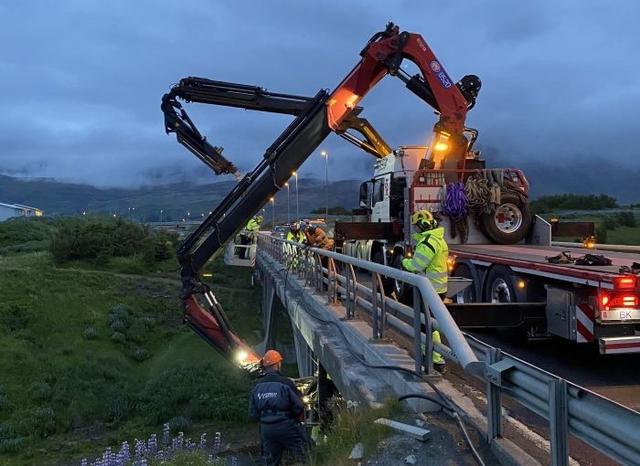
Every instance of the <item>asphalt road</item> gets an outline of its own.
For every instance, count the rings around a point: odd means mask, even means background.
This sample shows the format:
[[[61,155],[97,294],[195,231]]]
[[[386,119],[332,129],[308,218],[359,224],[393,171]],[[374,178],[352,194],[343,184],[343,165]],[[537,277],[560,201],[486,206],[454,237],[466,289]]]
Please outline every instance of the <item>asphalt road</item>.
[[[640,411],[640,354],[600,355],[596,345],[577,345],[560,339],[526,342],[523,337],[507,331],[484,331],[471,333],[486,343],[574,383],[582,386],[633,409]]]

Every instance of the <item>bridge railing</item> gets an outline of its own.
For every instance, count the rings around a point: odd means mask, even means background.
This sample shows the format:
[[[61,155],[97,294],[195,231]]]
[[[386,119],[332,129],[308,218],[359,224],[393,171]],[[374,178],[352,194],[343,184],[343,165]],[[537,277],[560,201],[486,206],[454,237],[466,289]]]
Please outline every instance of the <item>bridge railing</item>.
[[[295,274],[326,295],[329,303],[337,302],[338,297],[347,309],[347,318],[355,318],[355,309],[367,311],[371,319],[373,338],[383,338],[389,329],[412,339],[417,373],[432,371],[430,354],[433,348],[449,360],[457,363],[469,374],[481,379],[486,385],[487,442],[491,443],[502,436],[502,394],[549,421],[549,436],[551,447],[551,465],[569,465],[568,437],[569,433],[622,464],[640,464],[640,413],[563,379],[484,343],[472,336],[461,332],[427,278],[371,262],[261,234],[258,243],[258,250],[263,251],[287,268],[287,273]],[[383,284],[388,278],[413,286],[413,308],[384,295]],[[445,336],[447,345],[431,342],[431,329],[439,329]]]
[[[347,311],[347,318],[354,318],[356,307],[368,311],[372,326],[372,340],[384,339],[388,330],[397,331],[412,339],[416,373],[422,373],[424,369],[429,374],[433,369],[431,354],[434,349],[446,358],[456,361],[467,373],[482,373],[485,365],[480,362],[436,292],[428,278],[379,264],[326,250],[307,246],[265,234],[259,234],[258,249],[264,251],[277,261],[286,266],[289,273],[298,275],[327,296],[328,302],[337,302],[339,296]],[[413,286],[413,307],[407,306],[386,295],[383,283],[390,280]],[[433,343],[431,330],[438,330],[444,336],[446,343]],[[371,273],[364,278],[362,274],[355,271],[366,271]],[[370,286],[365,285],[366,280]]]

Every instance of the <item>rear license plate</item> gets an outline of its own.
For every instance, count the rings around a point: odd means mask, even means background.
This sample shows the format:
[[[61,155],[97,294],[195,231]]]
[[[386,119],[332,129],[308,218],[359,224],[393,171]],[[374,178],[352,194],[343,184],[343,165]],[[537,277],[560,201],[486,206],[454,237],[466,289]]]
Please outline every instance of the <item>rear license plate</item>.
[[[601,311],[601,317],[600,315],[602,321],[623,321],[640,320],[640,309],[632,308],[634,309],[628,309],[620,308],[606,311]]]

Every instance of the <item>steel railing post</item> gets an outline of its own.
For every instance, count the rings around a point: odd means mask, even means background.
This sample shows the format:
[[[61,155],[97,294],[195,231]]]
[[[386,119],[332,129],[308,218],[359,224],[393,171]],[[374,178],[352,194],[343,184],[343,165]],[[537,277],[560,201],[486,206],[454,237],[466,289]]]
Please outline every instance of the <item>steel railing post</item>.
[[[413,317],[414,339],[415,370],[418,374],[422,374],[424,356],[423,354],[421,338],[421,296],[419,290],[415,287],[413,287],[413,311],[414,309]]]
[[[378,281],[377,279],[378,275],[377,271],[372,274],[372,296],[371,300],[372,306],[372,338],[376,341],[379,337],[379,330],[378,332],[379,322],[377,296]]]
[[[487,377],[487,419],[488,423],[487,436],[487,441],[490,443],[494,439],[502,436],[502,423],[501,390],[499,385],[494,383]],[[489,347],[486,352],[487,360],[487,364],[490,365],[497,363],[501,358],[501,353],[500,349]]]
[[[384,286],[380,275],[376,273],[377,284],[377,288],[380,293],[380,316],[378,321],[379,327],[379,338],[384,338],[385,329],[386,323],[386,296],[384,290]]]
[[[568,444],[568,416],[567,393],[567,384],[565,380],[561,379],[557,380],[552,380],[549,384],[549,412],[550,436],[552,463],[553,466],[567,466],[569,463]]]
[[[425,343],[425,359],[426,375],[433,375],[433,352],[434,350],[432,334],[433,334],[433,330],[430,311],[430,307],[426,301],[422,301],[421,309],[424,314],[425,330],[426,345]]]

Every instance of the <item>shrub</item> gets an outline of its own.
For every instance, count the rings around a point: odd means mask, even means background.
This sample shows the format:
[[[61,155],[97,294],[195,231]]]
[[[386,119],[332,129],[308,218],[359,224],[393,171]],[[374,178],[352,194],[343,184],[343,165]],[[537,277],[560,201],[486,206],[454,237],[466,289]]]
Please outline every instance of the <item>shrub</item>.
[[[129,320],[129,312],[127,308],[124,304],[117,304],[111,308],[107,316],[107,323],[109,326],[115,321],[120,321],[124,322],[126,326],[128,326]]]
[[[14,407],[13,406],[4,390],[4,386],[0,385],[0,413],[2,413],[10,410]]]
[[[136,319],[132,324],[128,331],[126,333],[128,339],[137,343],[141,343],[145,341],[148,332],[147,327],[142,319]]]
[[[634,213],[631,211],[621,211],[623,212],[618,212],[617,216],[617,222],[622,226],[631,227],[635,227],[637,222]]]
[[[175,435],[180,432],[186,433],[190,431],[192,427],[192,422],[188,417],[182,416],[177,416],[171,419],[170,419],[168,423],[170,428],[170,433]]]
[[[92,340],[97,338],[98,336],[96,329],[93,326],[89,326],[84,329],[83,333],[83,337],[87,340]]]
[[[37,437],[45,438],[56,432],[56,424],[55,411],[49,405],[44,407],[40,407],[33,410],[26,416],[22,419],[23,430],[30,435],[39,436]]]
[[[0,304],[0,329],[4,328],[10,333],[17,332],[26,329],[33,319],[33,312],[23,306],[11,305],[4,305]]]
[[[126,420],[133,409],[134,405],[126,393],[115,393],[110,395],[106,399],[105,407],[106,419],[108,421],[121,421]]]
[[[596,239],[597,243],[601,243],[602,244],[607,242],[607,229],[601,226],[600,226],[596,228]]]
[[[21,450],[22,446],[26,443],[26,439],[22,437],[19,437],[15,430],[10,426],[6,424],[0,423],[0,454],[5,453],[15,453]]]
[[[615,229],[618,225],[618,222],[617,222],[615,217],[611,216],[605,216],[603,219],[602,224],[602,228],[606,230],[611,230]]]
[[[48,383],[44,382],[34,382],[30,388],[30,394],[33,401],[40,402],[50,400],[52,393],[52,387]]]
[[[150,422],[159,423],[177,416],[187,416],[193,420],[245,421],[247,417],[247,399],[250,386],[249,380],[244,374],[221,367],[209,364],[201,367],[182,367],[170,369],[155,376],[146,383],[140,394],[138,406],[140,413],[150,417]],[[220,384],[220,380],[226,380],[224,384]]]
[[[119,332],[114,332],[111,336],[111,338],[114,342],[122,344],[126,343],[126,337],[123,333]]]
[[[140,362],[141,362],[150,358],[150,354],[146,349],[142,348],[138,348],[132,352],[131,356],[135,361]]]
[[[127,330],[127,326],[126,322],[122,320],[116,319],[117,320],[113,320],[109,326],[112,331],[115,332],[123,333]]]

